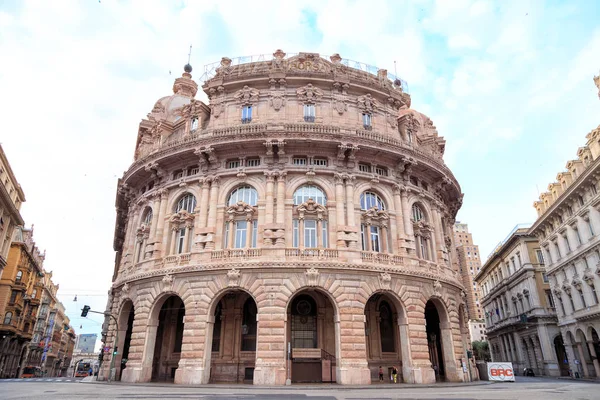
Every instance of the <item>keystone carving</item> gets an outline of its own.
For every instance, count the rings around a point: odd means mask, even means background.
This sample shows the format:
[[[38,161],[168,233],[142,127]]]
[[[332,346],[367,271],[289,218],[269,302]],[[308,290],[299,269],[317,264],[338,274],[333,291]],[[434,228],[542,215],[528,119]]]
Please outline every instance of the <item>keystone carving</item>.
[[[285,92],[283,91],[274,91],[270,92],[269,104],[273,107],[275,111],[279,111],[283,106],[285,106],[286,101],[285,98]]]
[[[168,288],[172,286],[173,282],[173,276],[170,274],[168,273],[163,277],[162,282],[163,288]]]
[[[240,270],[236,269],[237,268],[233,268],[227,272],[227,276],[228,286],[231,287],[235,287],[239,286],[239,282],[241,274]]]
[[[297,93],[298,99],[302,102],[306,103],[313,104],[321,98],[323,97],[323,91],[310,83],[305,86],[297,89]]]
[[[312,267],[305,272],[305,274],[307,278],[307,282],[308,286],[316,286],[318,285],[319,273],[318,269]]]
[[[441,296],[442,285],[439,280],[435,280],[433,284],[434,295],[435,295],[439,297]]]
[[[385,290],[390,290],[391,288],[391,276],[390,274],[386,272],[382,272],[379,276],[379,280],[381,288]]]
[[[121,292],[121,293],[126,294],[129,292],[130,286],[129,287],[128,283],[124,283],[126,284],[122,287]]]

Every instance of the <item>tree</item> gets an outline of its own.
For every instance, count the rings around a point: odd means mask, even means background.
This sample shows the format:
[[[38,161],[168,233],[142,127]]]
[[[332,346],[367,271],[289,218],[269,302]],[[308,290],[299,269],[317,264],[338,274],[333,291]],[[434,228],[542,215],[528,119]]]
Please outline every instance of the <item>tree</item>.
[[[491,361],[491,357],[489,349],[489,345],[487,341],[473,341],[472,344],[474,355],[477,360],[490,361]]]

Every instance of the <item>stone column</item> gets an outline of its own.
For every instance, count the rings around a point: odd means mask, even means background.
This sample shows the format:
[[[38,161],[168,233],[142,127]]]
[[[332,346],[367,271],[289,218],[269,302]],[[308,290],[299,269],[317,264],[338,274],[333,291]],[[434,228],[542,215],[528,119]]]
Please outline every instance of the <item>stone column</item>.
[[[519,344],[521,343],[518,334],[515,332],[512,333],[513,345],[517,354],[517,360],[520,362],[519,367],[524,367],[525,359],[524,354],[523,356],[522,348]]]
[[[590,377],[590,375],[587,362],[585,358],[585,355],[582,344],[581,342],[577,342],[576,344],[579,355],[579,358],[580,364],[582,368],[584,377]]]
[[[600,364],[598,360],[598,356],[595,349],[593,340],[588,340],[587,342],[589,351],[592,359],[596,377],[600,377]]]
[[[336,222],[338,227],[337,231],[341,231],[340,227],[345,225],[344,206],[344,184],[342,175],[336,173],[334,176],[335,181],[336,199]]]
[[[402,366],[402,375],[404,383],[416,383],[414,377],[413,372],[413,368],[411,356],[411,352],[409,328],[408,322],[406,318],[398,318],[398,324],[400,340],[400,347]]]
[[[386,253],[392,253],[392,249],[389,248],[388,243],[388,231],[387,224],[386,226],[385,224],[381,226],[381,235],[380,239],[381,245],[381,252]]]
[[[172,234],[170,250],[170,255],[172,255],[176,254],[176,250],[177,234],[179,227],[172,227]]]
[[[183,335],[182,340],[181,355],[178,367],[175,372],[175,376],[174,383],[190,385],[208,383],[205,371],[210,371],[210,357],[208,367],[205,363],[205,356],[204,352],[208,350],[210,354],[212,339],[212,323],[207,321],[209,316],[205,314],[202,315],[199,308],[188,307],[184,319]],[[210,342],[204,339],[210,334]],[[211,320],[214,322],[214,315]],[[206,332],[210,329],[210,333]]]
[[[299,248],[303,249],[304,247],[304,230],[305,222],[303,217],[300,217],[298,221],[298,226],[299,224],[298,231],[298,242]]]
[[[317,220],[316,235],[317,244],[316,248],[322,248],[323,246],[323,236],[322,232],[323,228],[323,222],[322,218],[318,218]]]
[[[252,247],[253,233],[253,226],[252,219],[247,219],[246,222],[247,226],[246,231],[246,241],[245,248],[248,249]]]
[[[159,212],[160,206],[160,196],[159,192],[154,194],[152,212],[152,219],[151,223],[149,237],[150,235],[150,243],[154,243],[156,240],[156,230],[158,222],[160,211]]]
[[[406,252],[411,247],[410,243],[414,241],[414,235],[411,217],[408,201],[408,188],[402,185],[401,190],[401,199],[402,213],[404,224],[404,229],[406,244],[405,242]]]
[[[265,172],[266,180],[266,193],[265,216],[265,223],[270,224],[274,222],[274,204],[273,197],[274,181],[275,177],[273,172]]]
[[[154,355],[154,348],[156,343],[156,339],[158,324],[158,319],[157,321],[149,322],[146,328],[146,342],[142,360],[140,373],[138,379],[134,382],[150,382],[152,377],[152,367]],[[126,368],[124,372],[125,374],[129,368]]]
[[[364,233],[364,239],[365,243],[363,244],[365,249],[365,251],[369,252],[372,251],[371,244],[372,246],[371,235],[371,225],[369,224],[365,224],[364,227],[365,232]]]
[[[270,300],[264,300],[265,304],[261,303],[257,304],[259,312],[257,315],[257,343],[256,360],[254,376],[254,384],[270,386],[279,385],[284,385],[288,376],[286,365],[286,321],[287,317],[286,310],[283,304],[280,306],[274,306],[270,304]]]
[[[210,192],[210,205],[208,215],[208,223],[207,221],[208,227],[212,228],[216,227],[217,211],[218,197],[219,181],[219,177],[213,177]]]
[[[159,208],[157,221],[156,226],[154,250],[154,254],[157,258],[165,255],[166,250],[163,246],[165,241],[168,237],[168,235],[164,235],[164,230],[165,220],[167,212],[168,200],[168,190],[164,189],[159,190],[160,196],[160,204]]]
[[[232,249],[235,247],[235,242],[234,244],[235,236],[234,238],[235,232],[235,224],[234,220],[230,220],[227,222],[229,227],[227,238],[228,243],[227,244],[227,248]]]
[[[336,355],[338,359],[336,366],[336,377],[337,383],[347,385],[363,385],[371,383],[371,379],[370,372],[366,358],[366,341],[364,340],[365,326],[365,316],[364,312],[359,312],[358,308],[354,308],[349,305],[345,306],[340,303],[340,314],[335,316]]]
[[[436,249],[435,256],[434,260],[439,261],[443,261],[444,245],[443,235],[442,228],[441,219],[438,207],[433,207],[433,216],[434,236],[435,244],[434,248]]]
[[[396,226],[397,232],[393,235],[394,241],[393,252],[401,252],[402,247],[401,244],[406,235],[405,231],[405,227],[403,219],[403,213],[401,195],[401,185],[394,185],[393,189],[394,205],[396,222]]]
[[[286,172],[280,171],[277,177],[277,202],[276,215],[277,223],[282,224],[285,222],[285,188]]]
[[[457,368],[457,364],[454,358],[455,353],[451,324],[448,322],[440,322],[440,330],[442,345],[442,356],[444,360],[444,364],[447,380],[453,382],[460,382],[463,380],[462,371]]]
[[[353,227],[355,226],[355,222],[354,197],[354,176],[350,176],[346,178],[346,195],[347,217],[347,225]]]
[[[198,215],[199,222],[198,223],[198,228],[205,228],[207,223],[208,216],[209,196],[210,180],[207,178],[203,178],[200,182],[202,183],[202,187],[200,205],[200,209]]]

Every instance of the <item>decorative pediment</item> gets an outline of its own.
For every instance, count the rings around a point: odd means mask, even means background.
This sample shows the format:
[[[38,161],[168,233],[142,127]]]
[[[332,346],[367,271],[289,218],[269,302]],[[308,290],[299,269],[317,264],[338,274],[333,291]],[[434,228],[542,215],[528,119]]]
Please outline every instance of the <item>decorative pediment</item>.
[[[230,206],[226,209],[226,214],[229,220],[233,220],[237,217],[245,216],[248,220],[252,219],[255,211],[255,208],[242,201],[238,201],[237,203]]]
[[[305,86],[297,89],[297,93],[298,99],[302,102],[310,104],[316,103],[319,99],[323,97],[323,91],[310,83]]]
[[[375,222],[386,223],[389,219],[389,215],[386,211],[382,210],[375,206],[367,210],[363,211],[362,216],[364,222],[368,224]]]
[[[234,94],[234,97],[240,105],[244,106],[245,105],[251,105],[258,102],[259,96],[259,90],[250,87],[246,85],[241,89]]]
[[[372,98],[371,94],[366,94],[366,95],[358,97],[357,100],[357,107],[362,111],[365,113],[371,114],[377,108],[377,104],[376,99]]]
[[[316,202],[310,197],[307,201],[301,204],[297,207],[297,211],[301,218],[307,215],[316,215],[318,219],[322,219],[327,212],[327,208],[324,206]]]
[[[174,224],[180,224],[193,223],[195,216],[185,210],[181,210],[170,218],[170,222]]]

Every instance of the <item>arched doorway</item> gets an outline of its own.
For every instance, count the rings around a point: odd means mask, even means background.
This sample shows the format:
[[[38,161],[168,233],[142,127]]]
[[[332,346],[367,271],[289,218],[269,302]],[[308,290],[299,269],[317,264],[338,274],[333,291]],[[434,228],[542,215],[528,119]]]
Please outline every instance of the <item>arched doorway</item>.
[[[288,345],[291,361],[288,367],[288,378],[293,382],[336,382],[337,353],[336,344],[336,332],[334,320],[335,310],[333,304],[328,297],[318,291],[305,290],[294,296],[288,307],[287,329]]]
[[[158,314],[158,324],[156,332],[156,339],[153,353],[152,370],[151,381],[174,381],[176,369],[177,370],[181,354],[184,324],[183,321],[185,314],[185,307],[181,298],[175,295],[170,295],[164,302]]]
[[[403,364],[401,348],[400,333],[398,329],[398,324],[399,314],[393,301],[389,296],[381,293],[376,293],[369,298],[365,307],[365,313],[366,325],[365,332],[367,356],[368,365],[371,372],[371,378],[372,382],[379,382],[379,368],[383,368],[384,378],[384,382],[390,382],[391,373],[393,366],[397,366],[399,374],[398,381],[403,381],[402,368]]]
[[[560,376],[569,376],[569,369],[568,358],[564,344],[562,336],[560,334],[555,337],[553,342],[558,363],[560,372]]]
[[[118,319],[119,329],[118,335],[119,333],[118,353],[116,357],[114,366],[116,369],[116,380],[121,380],[128,361],[134,318],[134,308],[132,300],[128,300],[123,303]]]
[[[238,290],[225,293],[217,303],[213,312],[214,319],[210,357],[210,382],[247,383],[253,384],[256,355],[257,331],[257,306],[255,300],[246,292]]]
[[[433,301],[429,300],[426,305],[425,310],[426,330],[429,355],[432,366],[435,373],[436,381],[444,381],[446,376],[445,364],[444,361],[444,354],[442,346],[442,335],[440,323],[440,316],[436,306]]]

